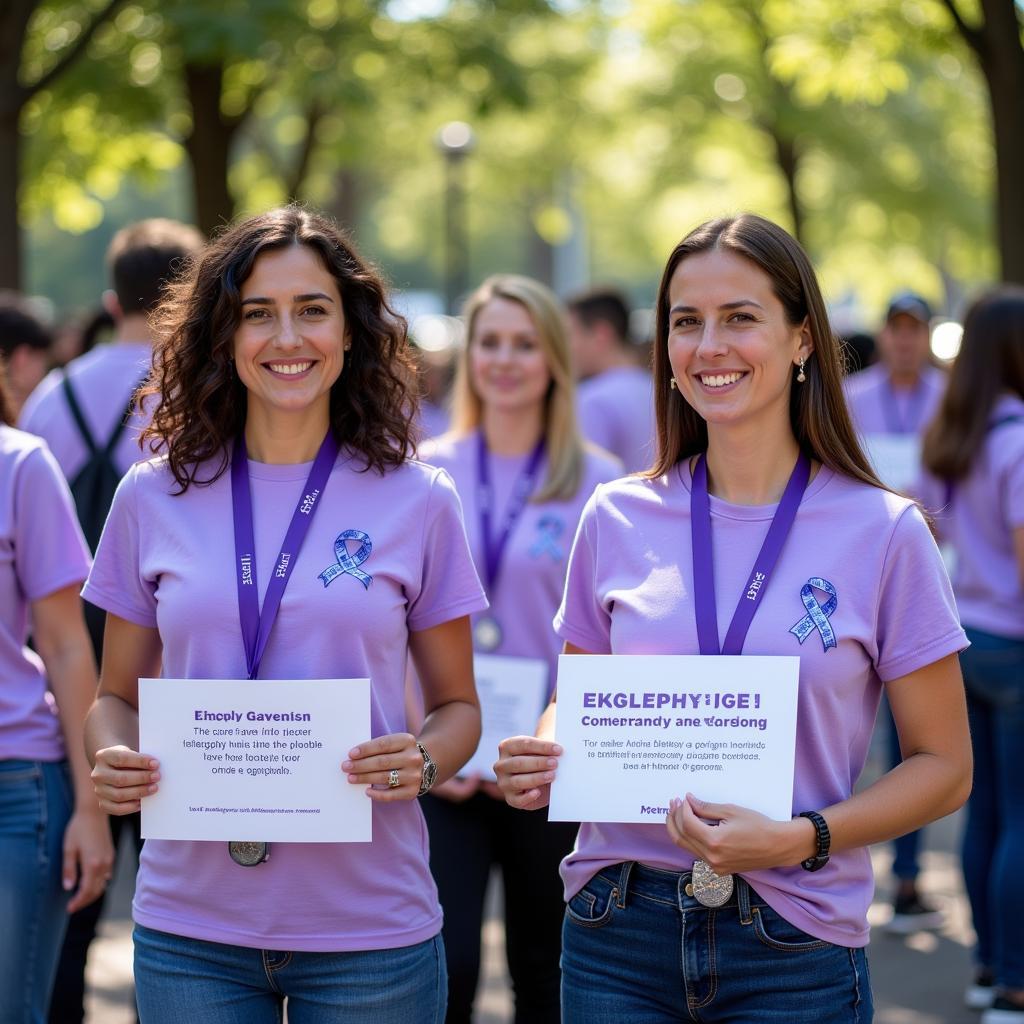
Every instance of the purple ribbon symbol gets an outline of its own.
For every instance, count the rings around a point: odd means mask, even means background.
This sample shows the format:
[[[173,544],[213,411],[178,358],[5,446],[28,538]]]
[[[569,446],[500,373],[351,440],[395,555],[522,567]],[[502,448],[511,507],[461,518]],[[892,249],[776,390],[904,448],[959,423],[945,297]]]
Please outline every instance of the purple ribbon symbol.
[[[353,576],[368,589],[373,577],[361,571],[358,567],[368,559],[372,550],[372,541],[366,533],[358,530],[346,530],[337,537],[334,546],[337,563],[330,566],[317,576],[323,582],[325,589],[338,575],[347,574]],[[347,545],[348,541],[358,542],[359,546],[354,554],[350,553]]]
[[[830,582],[821,578],[813,577],[801,588],[800,597],[808,614],[788,630],[798,639],[801,645],[816,630],[820,633],[825,651],[837,647],[837,641],[829,619],[836,609],[838,604],[836,589]],[[820,605],[814,594],[814,588],[826,593],[830,596],[824,605]]]
[[[561,561],[564,555],[557,542],[564,529],[563,521],[553,516],[544,516],[538,522],[537,527],[539,535],[529,552],[530,556],[536,559],[548,554],[556,561]]]

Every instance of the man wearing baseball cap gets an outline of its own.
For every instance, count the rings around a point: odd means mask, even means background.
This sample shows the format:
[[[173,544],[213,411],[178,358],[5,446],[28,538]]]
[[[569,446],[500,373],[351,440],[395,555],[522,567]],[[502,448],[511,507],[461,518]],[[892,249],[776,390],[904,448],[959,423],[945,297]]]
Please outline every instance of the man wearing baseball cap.
[[[847,378],[845,391],[852,418],[866,450],[881,478],[896,490],[907,491],[919,476],[921,441],[925,430],[937,411],[946,383],[946,374],[932,363],[930,348],[931,307],[923,297],[909,291],[896,294],[889,303],[884,322],[876,341],[880,362]],[[942,914],[921,899],[916,884],[919,868],[920,832],[914,832],[895,840],[892,870],[897,884],[889,930],[905,934],[921,929],[942,927]],[[898,735],[889,715],[889,752],[893,766],[902,760]]]

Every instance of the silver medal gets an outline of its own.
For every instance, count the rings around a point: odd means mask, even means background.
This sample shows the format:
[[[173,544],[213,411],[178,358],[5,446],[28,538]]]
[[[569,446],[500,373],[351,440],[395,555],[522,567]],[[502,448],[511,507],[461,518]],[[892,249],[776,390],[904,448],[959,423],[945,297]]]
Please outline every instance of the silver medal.
[[[692,867],[691,880],[692,896],[702,905],[709,908],[721,907],[729,901],[734,889],[734,879],[732,874],[718,875],[703,860],[695,860]]]
[[[249,867],[258,865],[269,858],[268,844],[264,842],[244,841],[230,841],[228,845],[230,855],[233,861],[241,866]]]
[[[473,628],[474,641],[477,649],[485,653],[492,652],[500,646],[503,636],[501,628],[494,618],[484,616],[477,621]]]

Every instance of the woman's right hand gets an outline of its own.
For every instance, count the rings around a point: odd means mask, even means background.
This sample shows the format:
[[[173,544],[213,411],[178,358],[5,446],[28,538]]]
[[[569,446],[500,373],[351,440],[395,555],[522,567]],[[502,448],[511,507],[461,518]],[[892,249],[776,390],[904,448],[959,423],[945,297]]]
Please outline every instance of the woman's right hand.
[[[527,736],[518,736],[503,740],[499,745],[499,758],[494,765],[499,787],[509,805],[518,809],[533,810],[547,806],[550,798],[550,788],[563,748],[554,742]]]
[[[160,775],[158,761],[148,755],[142,754],[123,745],[118,745],[101,749],[96,752],[94,765],[91,775],[100,807],[107,813],[113,815],[127,815],[140,810],[142,798],[151,795],[157,791]]]

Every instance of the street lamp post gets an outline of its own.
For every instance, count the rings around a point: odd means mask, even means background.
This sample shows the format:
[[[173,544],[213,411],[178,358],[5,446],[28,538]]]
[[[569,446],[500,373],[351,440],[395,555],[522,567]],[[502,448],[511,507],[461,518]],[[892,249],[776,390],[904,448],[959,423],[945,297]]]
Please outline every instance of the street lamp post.
[[[465,216],[465,192],[463,172],[464,159],[473,149],[475,140],[472,130],[466,122],[454,121],[443,125],[436,137],[436,143],[445,161],[446,177],[445,204],[445,296],[446,312],[450,315],[457,314],[457,304],[468,288],[468,241]]]

